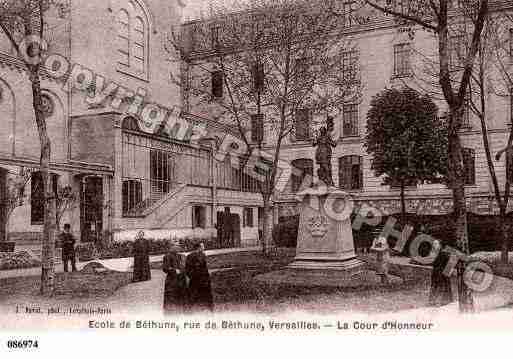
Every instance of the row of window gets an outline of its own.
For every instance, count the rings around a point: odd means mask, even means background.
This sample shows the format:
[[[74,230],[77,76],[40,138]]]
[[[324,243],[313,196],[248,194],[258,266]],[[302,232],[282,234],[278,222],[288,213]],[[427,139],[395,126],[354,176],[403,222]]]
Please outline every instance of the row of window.
[[[339,158],[339,167],[338,172],[339,184],[339,188],[343,190],[363,190],[363,157],[356,155],[347,155]],[[295,193],[310,186],[313,180],[314,168],[313,160],[309,159],[297,159],[292,162],[293,172],[291,180],[291,190]],[[464,177],[465,185],[475,185],[476,181],[475,171],[475,151],[469,147],[462,150],[465,175]],[[507,173],[513,180],[513,167],[507,160]],[[398,187],[398,184],[392,183],[391,187]]]
[[[295,111],[293,131],[293,140],[298,141],[308,141],[312,139],[312,133],[311,129],[312,123],[312,111],[309,109],[299,109]],[[353,137],[359,135],[358,126],[358,120],[359,116],[357,104],[347,104],[343,106],[342,123],[341,122],[342,130],[342,137]],[[255,114],[251,116],[251,141],[258,144],[264,140],[264,114]]]

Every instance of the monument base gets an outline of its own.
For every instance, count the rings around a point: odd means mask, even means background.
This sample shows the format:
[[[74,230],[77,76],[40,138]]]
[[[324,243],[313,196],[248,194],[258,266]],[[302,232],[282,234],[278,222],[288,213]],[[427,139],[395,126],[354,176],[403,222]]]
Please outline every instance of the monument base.
[[[305,258],[297,259],[286,267],[292,269],[319,270],[342,271],[347,273],[348,277],[361,272],[365,269],[365,262],[355,257],[347,259],[342,260],[324,259],[317,259],[313,258],[309,259]]]

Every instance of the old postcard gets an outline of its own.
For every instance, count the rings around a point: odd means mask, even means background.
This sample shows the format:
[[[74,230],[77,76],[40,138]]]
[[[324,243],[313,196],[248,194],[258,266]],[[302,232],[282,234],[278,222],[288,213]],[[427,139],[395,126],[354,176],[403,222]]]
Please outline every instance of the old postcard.
[[[512,330],[513,276],[512,250],[513,117],[513,1],[387,0],[216,0],[1,0],[0,5],[0,301],[0,351],[17,352],[36,350],[42,344],[29,331],[82,331],[100,336],[108,333],[184,335],[396,335],[484,331],[506,332]]]

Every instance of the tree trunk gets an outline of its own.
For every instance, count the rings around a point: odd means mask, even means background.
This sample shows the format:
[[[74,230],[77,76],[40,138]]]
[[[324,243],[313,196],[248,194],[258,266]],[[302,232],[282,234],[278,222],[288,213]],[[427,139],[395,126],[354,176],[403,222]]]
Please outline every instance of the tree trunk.
[[[509,240],[508,227],[506,213],[506,207],[501,205],[499,219],[500,223],[501,237],[502,242],[501,245],[501,261],[504,265],[508,263],[509,251]]]
[[[464,173],[462,151],[458,129],[461,122],[462,110],[461,106],[457,109],[451,109],[450,116],[460,116],[452,119],[448,135],[448,166],[449,182],[451,186],[453,195],[453,212],[455,228],[454,228],[457,247],[463,253],[469,255],[469,247],[467,229],[467,222],[465,192],[465,188]],[[471,292],[464,280],[465,263],[460,260],[457,265],[458,287],[458,296],[460,312],[471,312],[473,307]]]
[[[44,189],[43,193],[44,211],[43,236],[42,243],[42,268],[40,293],[45,296],[52,296],[54,289],[54,279],[55,275],[54,271],[55,243],[55,200],[52,188],[50,173],[50,164],[51,146],[46,127],[46,122],[42,108],[40,79],[39,76],[39,68],[35,66],[30,69],[30,74],[32,87],[33,103],[34,110],[41,148],[40,159],[40,171],[42,176]]]
[[[265,195],[263,199],[264,206],[263,207],[263,226],[262,247],[263,255],[267,255],[270,247],[272,243],[273,219],[273,214],[271,205],[270,196]]]

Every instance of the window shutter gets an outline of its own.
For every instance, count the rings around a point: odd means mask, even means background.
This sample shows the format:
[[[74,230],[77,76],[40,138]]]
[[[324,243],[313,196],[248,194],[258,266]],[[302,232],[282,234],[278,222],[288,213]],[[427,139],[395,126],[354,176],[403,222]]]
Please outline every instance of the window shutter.
[[[215,98],[222,98],[223,96],[223,75],[222,71],[215,71],[213,72],[212,73],[212,79],[211,77],[212,83],[212,96]]]
[[[259,143],[263,141],[263,123],[264,115],[262,114],[256,114],[251,116],[251,136],[252,142]]]
[[[264,88],[265,77],[264,72],[264,67],[262,63],[258,63],[253,65],[252,72],[253,72],[252,76],[253,80],[253,88],[255,92],[259,92],[263,90]]]

